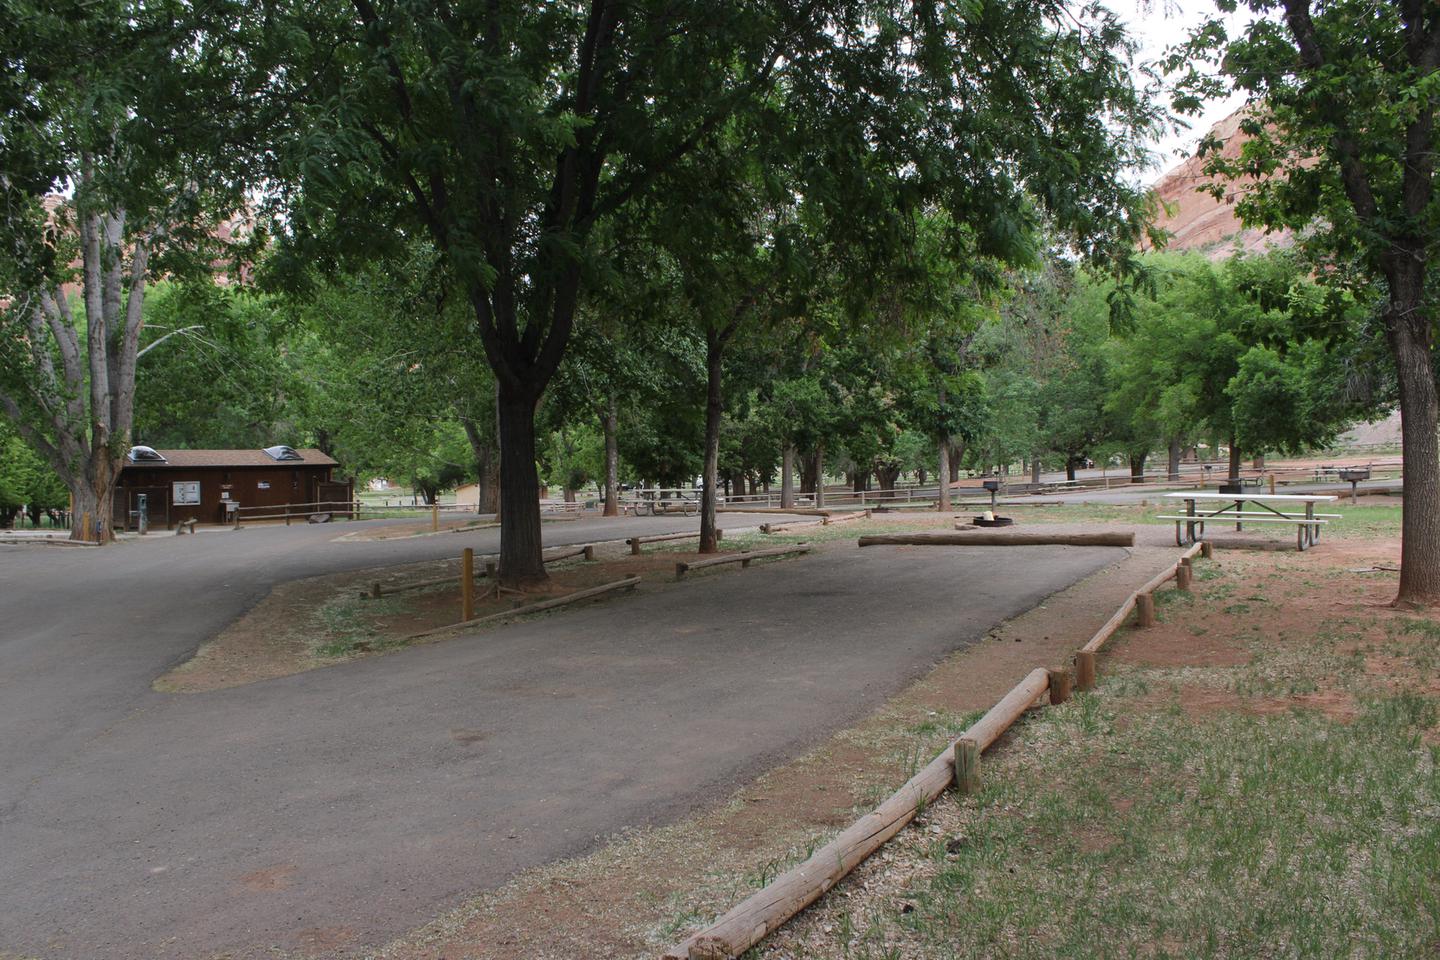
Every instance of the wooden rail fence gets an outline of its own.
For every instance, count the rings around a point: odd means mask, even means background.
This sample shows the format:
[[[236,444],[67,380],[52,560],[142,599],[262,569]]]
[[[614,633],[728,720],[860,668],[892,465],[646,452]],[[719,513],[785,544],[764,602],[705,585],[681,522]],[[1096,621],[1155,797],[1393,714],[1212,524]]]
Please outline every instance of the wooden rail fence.
[[[661,960],[733,960],[818,899],[860,863],[902,829],[952,784],[964,795],[980,789],[980,755],[1044,695],[1055,705],[1068,699],[1072,687],[1087,691],[1095,686],[1095,654],[1137,607],[1142,627],[1154,625],[1154,590],[1174,578],[1182,589],[1189,589],[1192,558],[1198,553],[1211,556],[1210,543],[1202,542],[1185,551],[1177,561],[1140,587],[1076,654],[1074,678],[1068,670],[1033,669],[983,716],[892,795],[805,860],[701,930],[666,950]]]
[[[675,576],[677,581],[683,579],[686,573],[693,570],[730,563],[739,562],[743,568],[747,568],[752,560],[770,557],[809,553],[811,548],[807,545],[800,545],[741,552],[693,561],[675,563]]]

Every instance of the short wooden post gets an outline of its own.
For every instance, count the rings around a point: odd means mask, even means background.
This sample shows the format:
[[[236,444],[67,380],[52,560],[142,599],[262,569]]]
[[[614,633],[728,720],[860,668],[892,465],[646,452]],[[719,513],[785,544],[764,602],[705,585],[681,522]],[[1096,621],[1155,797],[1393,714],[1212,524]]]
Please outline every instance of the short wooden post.
[[[740,560],[742,568],[748,568],[751,558],[747,557]]]
[[[432,532],[438,532],[439,528],[439,513],[438,502],[432,504]]]
[[[285,524],[287,527],[291,525],[291,513],[292,507],[288,502],[285,506]]]
[[[1276,494],[1276,479],[1275,474],[1269,474],[1269,492],[1272,496]]]
[[[464,548],[462,553],[461,576],[462,622],[468,621],[474,618],[474,548]]]
[[[586,561],[594,561],[595,559],[594,545],[586,545],[583,549],[583,559]]]
[[[1155,626],[1156,622],[1155,604],[1153,592],[1137,596],[1138,625],[1143,628],[1149,628]]]
[[[377,581],[372,584],[371,596],[375,599],[381,598],[382,594],[382,590],[380,582]]]
[[[641,544],[639,538],[631,538],[628,542],[631,547],[631,554],[637,556],[641,554]]]
[[[1071,690],[1071,675],[1067,670],[1059,669],[1052,669],[1048,671],[1049,687],[1049,699],[1051,705],[1060,705],[1070,698]]]
[[[717,542],[723,541],[724,531],[721,529],[717,528],[715,532]]]
[[[1080,691],[1089,691],[1094,689],[1096,684],[1096,654],[1092,651],[1082,650],[1077,652],[1075,659],[1075,687]]]
[[[1183,591],[1188,591],[1191,589],[1192,575],[1193,571],[1187,557],[1186,562],[1182,562],[1177,569],[1176,574],[1176,580],[1177,588]]]
[[[955,783],[957,793],[963,796],[978,792],[980,785],[980,749],[977,741],[968,737],[957,740],[954,747]]]
[[[1205,559],[1211,559],[1213,556],[1213,544],[1208,541],[1202,541],[1201,546],[1201,556]]]
[[[497,571],[496,563],[488,560],[484,565],[485,576],[492,581],[495,579]]]

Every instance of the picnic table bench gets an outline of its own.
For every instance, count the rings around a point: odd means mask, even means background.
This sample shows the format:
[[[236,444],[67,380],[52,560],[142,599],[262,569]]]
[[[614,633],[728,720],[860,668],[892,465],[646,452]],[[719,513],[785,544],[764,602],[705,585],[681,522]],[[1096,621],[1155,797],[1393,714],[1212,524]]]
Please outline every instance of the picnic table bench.
[[[1341,519],[1341,514],[1322,514],[1314,512],[1316,504],[1334,501],[1336,497],[1329,495],[1214,493],[1197,491],[1163,494],[1164,499],[1184,501],[1186,505],[1184,514],[1161,514],[1158,519],[1175,521],[1177,546],[1186,546],[1203,537],[1206,522],[1235,522],[1237,532],[1247,523],[1277,523],[1295,525],[1297,535],[1297,549],[1303,551],[1320,540],[1321,528],[1333,519]],[[1216,509],[1200,508],[1197,504],[1219,505]],[[1246,510],[1247,503],[1260,509]]]

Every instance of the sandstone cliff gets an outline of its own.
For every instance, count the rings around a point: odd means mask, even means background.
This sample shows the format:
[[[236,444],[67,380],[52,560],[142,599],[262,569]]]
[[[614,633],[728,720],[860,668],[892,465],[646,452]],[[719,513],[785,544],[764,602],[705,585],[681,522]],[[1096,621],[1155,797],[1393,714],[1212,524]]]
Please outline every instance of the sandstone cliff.
[[[1273,246],[1288,246],[1291,239],[1288,232],[1268,234],[1260,230],[1245,228],[1235,215],[1232,204],[1238,192],[1244,189],[1243,180],[1229,184],[1223,198],[1218,199],[1202,189],[1212,181],[1204,172],[1204,159],[1192,156],[1160,177],[1152,188],[1165,207],[1159,218],[1159,225],[1171,234],[1167,250],[1198,251],[1213,259],[1222,259],[1238,252],[1258,252]],[[1224,143],[1223,154],[1228,157],[1237,157],[1246,138],[1239,128],[1244,109],[1232,114],[1214,126],[1211,132]]]

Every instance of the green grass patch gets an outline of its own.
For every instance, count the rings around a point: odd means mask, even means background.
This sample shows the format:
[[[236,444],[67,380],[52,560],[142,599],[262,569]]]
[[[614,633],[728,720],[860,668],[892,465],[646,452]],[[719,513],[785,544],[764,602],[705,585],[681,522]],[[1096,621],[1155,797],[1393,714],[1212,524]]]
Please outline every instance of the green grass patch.
[[[386,637],[375,628],[374,622],[376,618],[404,613],[410,609],[410,596],[393,596],[378,598],[359,598],[351,590],[334,597],[318,608],[314,615],[318,638],[312,646],[314,656],[327,659],[336,659],[406,645],[403,639]]]
[[[978,797],[943,801],[930,815],[947,830],[914,835],[928,863],[896,897],[893,909],[852,913],[840,902],[825,921],[837,935],[822,953],[794,952],[795,957],[1188,957],[1431,957],[1440,941],[1440,752],[1419,737],[1436,722],[1436,702],[1413,692],[1377,698],[1348,726],[1311,710],[1262,717],[1230,712],[1192,720],[1179,710],[1135,711],[1133,684],[1112,681],[1026,723],[1022,736],[1036,751],[1019,750],[1001,760]]]

